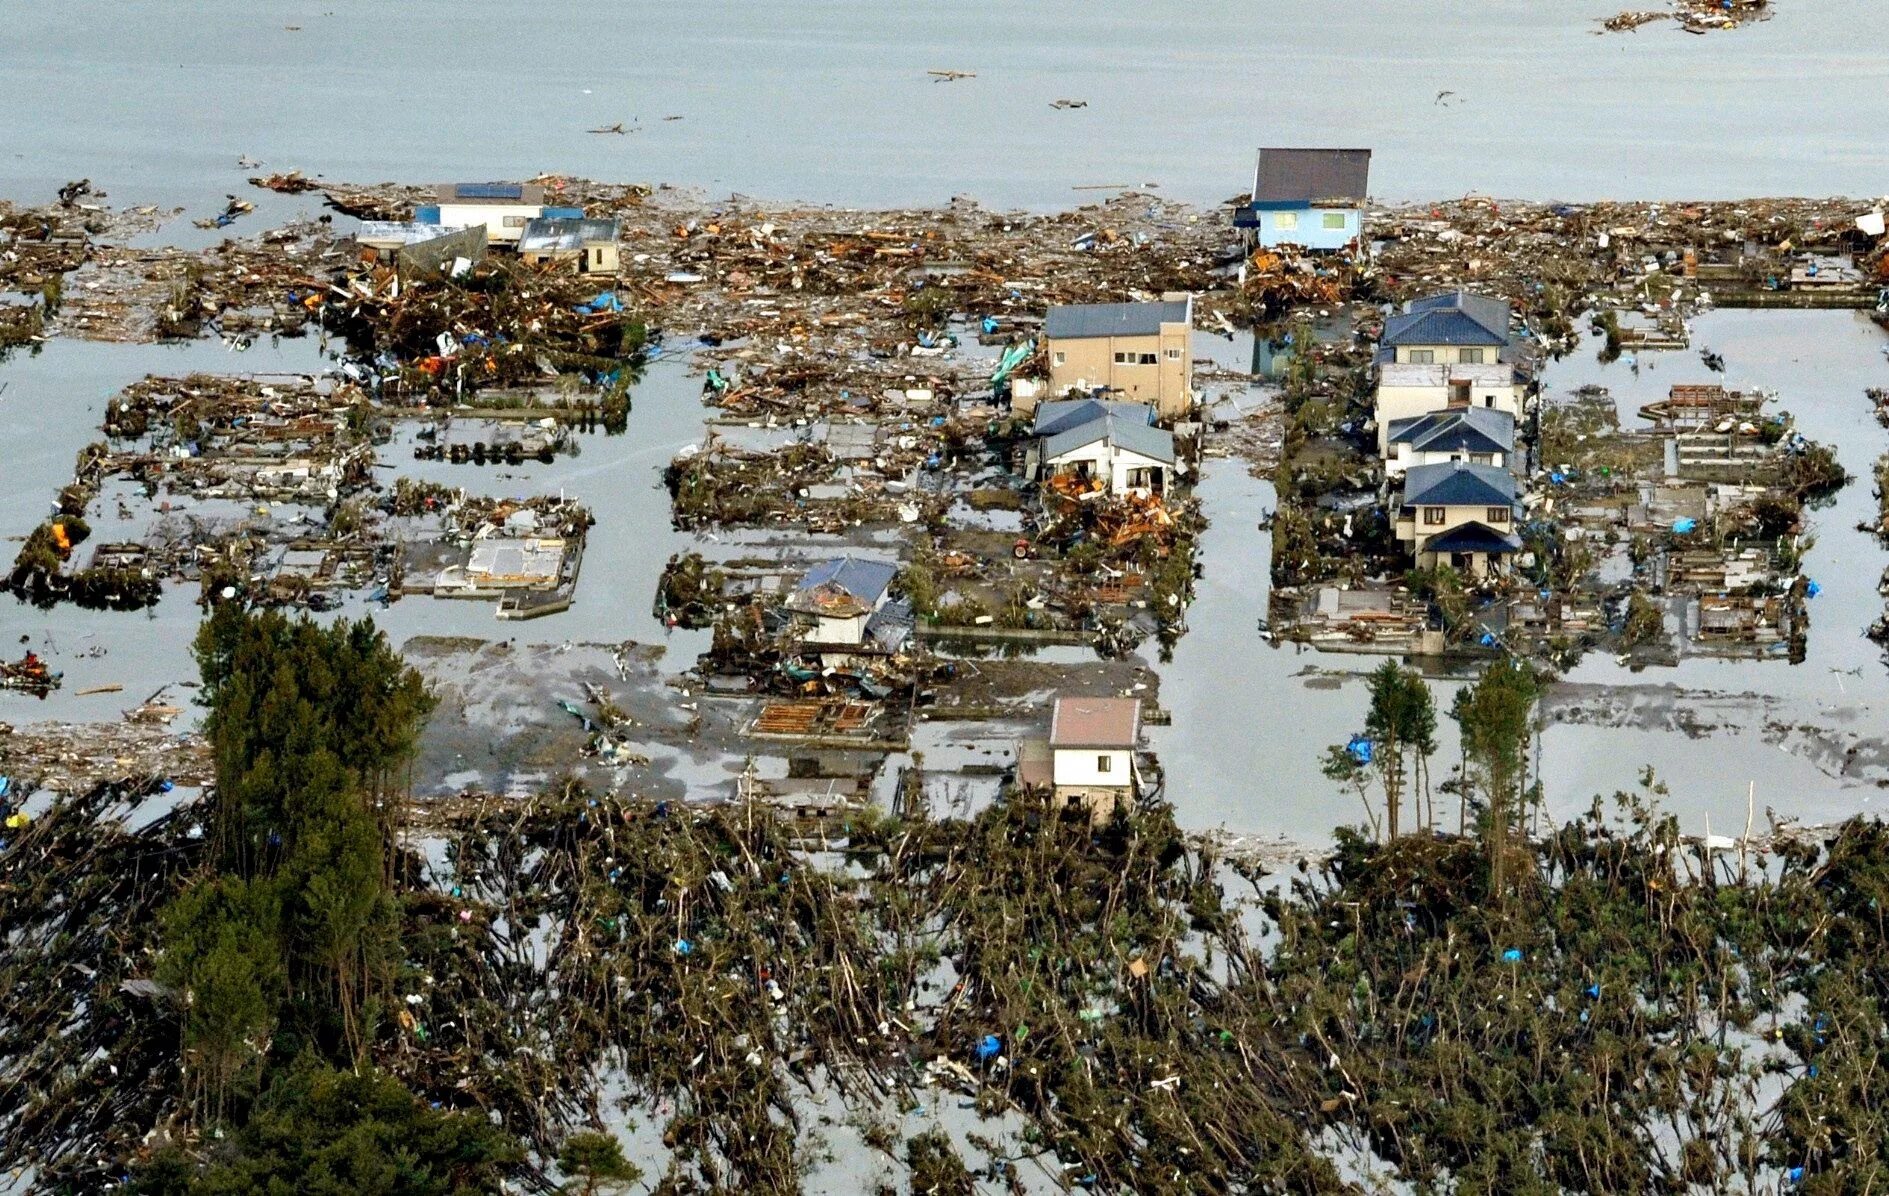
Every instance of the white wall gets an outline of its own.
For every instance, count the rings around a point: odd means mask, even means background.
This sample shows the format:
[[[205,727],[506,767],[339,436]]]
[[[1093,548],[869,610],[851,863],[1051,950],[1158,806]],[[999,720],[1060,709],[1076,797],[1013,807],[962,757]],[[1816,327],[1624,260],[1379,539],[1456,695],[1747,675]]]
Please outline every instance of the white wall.
[[[1406,442],[1395,445],[1395,455],[1390,457],[1385,466],[1387,475],[1394,477],[1400,476],[1409,468],[1422,465],[1445,463],[1455,458],[1456,454],[1446,451],[1413,452],[1410,444]],[[1476,460],[1475,463],[1488,464],[1498,467],[1505,466],[1506,455],[1499,453],[1488,454],[1490,460]]]
[[[1166,464],[1100,440],[1063,454],[1044,463],[1050,472],[1072,470],[1085,461],[1090,465],[1092,475],[1105,478],[1111,494],[1120,495],[1135,490],[1141,493],[1149,493],[1149,487],[1129,487],[1129,471],[1144,468],[1158,468],[1166,472],[1172,472]]]
[[[1375,413],[1379,451],[1387,455],[1389,426],[1394,421],[1416,417],[1448,409],[1450,393],[1448,386],[1394,386],[1380,385],[1376,393]],[[1472,406],[1506,411],[1521,422],[1524,388],[1519,385],[1490,385],[1478,384],[1471,387],[1470,402]]]
[[[1133,784],[1132,752],[1128,750],[1084,749],[1057,749],[1053,754],[1053,783],[1058,786],[1109,786],[1126,787]],[[1106,771],[1097,766],[1103,758],[1109,762]]]
[[[489,240],[515,243],[521,238],[525,223],[542,215],[543,205],[442,203],[438,205],[441,226],[454,227],[482,224],[486,226]]]

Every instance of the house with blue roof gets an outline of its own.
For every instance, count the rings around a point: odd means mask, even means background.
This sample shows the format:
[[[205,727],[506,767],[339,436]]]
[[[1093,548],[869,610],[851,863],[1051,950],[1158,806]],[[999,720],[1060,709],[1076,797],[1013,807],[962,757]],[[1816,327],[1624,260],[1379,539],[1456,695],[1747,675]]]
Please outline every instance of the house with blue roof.
[[[1289,247],[1322,252],[1335,252],[1366,244],[1363,223],[1372,150],[1363,149],[1301,148],[1262,148],[1259,153],[1249,202],[1235,213],[1235,226],[1242,230],[1249,249]]]
[[[1386,475],[1395,477],[1416,466],[1445,463],[1458,460],[1513,469],[1515,419],[1508,411],[1477,407],[1462,407],[1392,421],[1387,428],[1389,452],[1385,462]]]
[[[785,606],[798,628],[801,651],[818,656],[826,668],[845,668],[861,656],[884,656],[902,650],[915,624],[909,604],[891,599],[890,589],[898,568],[889,562],[846,556],[817,563],[806,571],[789,594]]]
[[[1394,526],[1396,538],[1409,546],[1419,569],[1447,565],[1468,579],[1480,579],[1505,570],[1522,543],[1514,531],[1520,516],[1515,477],[1505,468],[1454,460],[1442,463],[1418,465],[1406,470]]]
[[[1411,301],[1387,318],[1376,357],[1377,385],[1374,409],[1379,447],[1387,460],[1397,455],[1389,434],[1400,423],[1447,409],[1473,408],[1504,412],[1519,422],[1533,382],[1528,366],[1511,328],[1513,314],[1507,301],[1458,290]]]
[[[1157,495],[1167,494],[1178,467],[1173,437],[1167,430],[1154,426],[1156,411],[1148,405],[1089,399],[1049,402],[1039,405],[1031,443],[1026,453],[1026,474],[1040,483],[1060,476],[1099,484],[1099,491],[1117,497],[1128,494]]]

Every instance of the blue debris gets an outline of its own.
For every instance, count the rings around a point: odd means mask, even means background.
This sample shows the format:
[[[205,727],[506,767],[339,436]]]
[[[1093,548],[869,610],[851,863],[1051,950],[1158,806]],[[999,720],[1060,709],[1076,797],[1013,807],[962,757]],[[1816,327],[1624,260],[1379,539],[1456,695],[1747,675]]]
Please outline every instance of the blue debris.
[[[1807,591],[1808,598],[1815,598],[1819,596],[1821,592],[1821,586],[1813,579],[1808,582]]]
[[[693,949],[692,943],[686,939],[679,939],[675,941],[674,950],[676,954],[685,956],[691,954]]]
[[[981,322],[981,330],[983,334],[988,335],[994,334],[997,330],[999,326],[999,322],[995,317],[989,316],[984,316]]]
[[[1357,764],[1368,765],[1372,763],[1374,755],[1374,743],[1363,734],[1352,735],[1346,746],[1346,751]]]
[[[1518,963],[1522,961],[1523,957],[1523,953],[1521,949],[1517,948],[1510,948],[1503,951],[1501,958],[1504,962],[1511,963]]]
[[[1001,1039],[994,1035],[986,1035],[981,1038],[976,1049],[979,1060],[988,1060],[1000,1054],[1002,1049]]]
[[[1696,528],[1696,520],[1688,517],[1683,517],[1673,520],[1672,531],[1676,534],[1682,535],[1691,534]]]
[[[1591,999],[1598,999],[1600,995],[1600,986],[1597,984],[1592,984],[1586,990],[1586,995]]]

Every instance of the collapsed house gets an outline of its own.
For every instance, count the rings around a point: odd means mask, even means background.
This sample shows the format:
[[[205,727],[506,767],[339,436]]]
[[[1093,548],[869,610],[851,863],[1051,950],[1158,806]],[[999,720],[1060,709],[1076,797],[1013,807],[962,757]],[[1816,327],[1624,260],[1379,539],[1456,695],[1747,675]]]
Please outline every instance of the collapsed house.
[[[785,607],[793,618],[793,632],[800,654],[816,658],[823,669],[844,670],[855,668],[870,658],[885,658],[903,650],[915,623],[909,603],[891,600],[890,587],[898,572],[894,564],[855,558],[850,555],[822,562],[807,570],[786,600]]]

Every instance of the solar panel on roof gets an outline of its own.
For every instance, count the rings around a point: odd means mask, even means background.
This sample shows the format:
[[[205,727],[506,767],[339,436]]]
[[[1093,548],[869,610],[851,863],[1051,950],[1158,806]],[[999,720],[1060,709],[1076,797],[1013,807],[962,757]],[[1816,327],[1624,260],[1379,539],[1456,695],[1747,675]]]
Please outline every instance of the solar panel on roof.
[[[455,191],[458,197],[464,199],[519,200],[523,195],[523,186],[518,184],[492,183],[457,184]]]

